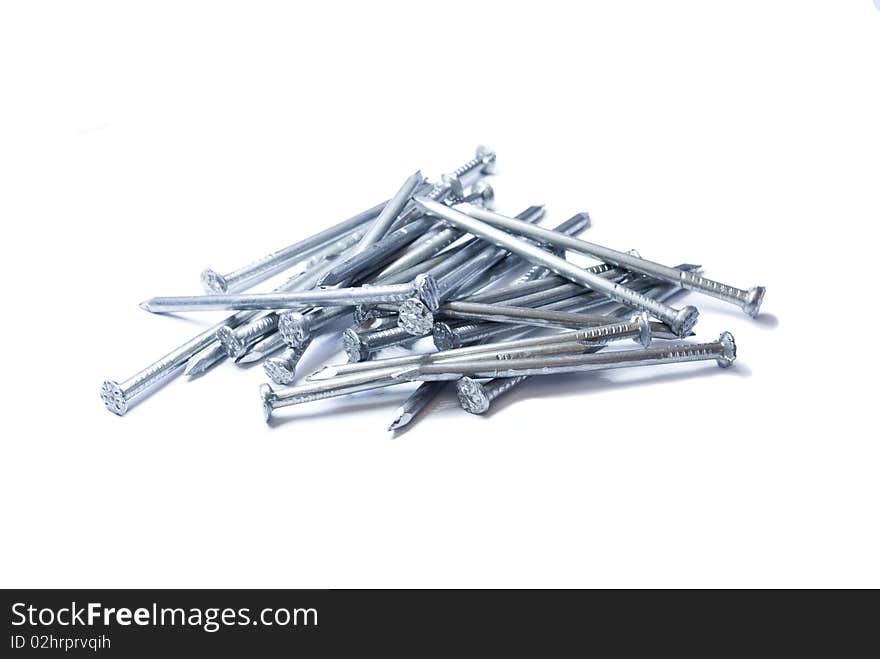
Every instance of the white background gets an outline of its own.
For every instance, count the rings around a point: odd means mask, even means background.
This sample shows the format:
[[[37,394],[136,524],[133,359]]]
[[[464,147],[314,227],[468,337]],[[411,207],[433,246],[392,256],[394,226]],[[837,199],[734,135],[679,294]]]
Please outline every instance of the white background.
[[[0,16],[0,221],[2,229],[3,324],[0,585],[10,587],[394,587],[880,586],[876,404],[876,227],[880,214],[880,14],[871,1],[503,3],[446,1],[442,3],[4,3]],[[594,224],[584,237],[667,263],[701,262],[707,275],[741,287],[767,285],[765,314],[755,322],[729,306],[691,295],[702,311],[698,337],[710,340],[726,329],[735,334],[741,359],[727,372],[708,364],[532,380],[483,418],[465,414],[449,396],[394,441],[384,430],[406,392],[398,389],[285,410],[273,428],[263,424],[257,393],[263,370],[227,364],[193,383],[179,378],[120,418],[105,412],[98,395],[103,378],[124,379],[211,323],[218,315],[150,316],[136,305],[150,295],[197,293],[202,268],[229,270],[385,199],[417,167],[432,177],[457,166],[482,142],[498,150],[498,209],[511,214],[534,202],[548,204],[547,225],[588,209]],[[311,371],[331,356],[333,344],[309,352],[302,369]]]

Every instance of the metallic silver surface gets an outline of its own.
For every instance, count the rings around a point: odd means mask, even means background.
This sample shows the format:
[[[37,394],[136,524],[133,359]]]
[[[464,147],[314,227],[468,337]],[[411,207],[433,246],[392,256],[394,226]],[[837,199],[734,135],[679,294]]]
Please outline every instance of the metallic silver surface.
[[[457,249],[453,245],[451,249],[455,251],[451,256],[426,272],[438,280],[453,272],[457,269],[466,265],[478,254],[487,250],[487,246],[475,238],[470,238]],[[539,222],[544,216],[546,211],[544,205],[533,205],[515,217],[526,223]],[[395,275],[384,281],[392,281],[399,275]]]
[[[279,322],[279,333],[287,345],[294,348],[300,347],[309,337],[317,336],[334,322],[350,314],[350,307],[330,307],[328,308],[316,308],[301,312],[288,312],[281,315]]]
[[[285,348],[286,344],[278,331],[269,334],[260,340],[252,344],[247,348],[245,353],[235,359],[235,364],[244,365],[254,363],[264,359],[269,356]]]
[[[736,348],[733,337],[729,332],[724,332],[715,343],[671,344],[639,350],[601,352],[579,355],[568,355],[512,359],[508,361],[486,360],[462,361],[418,366],[394,373],[391,378],[403,381],[421,381],[454,380],[464,376],[476,378],[508,378],[526,375],[548,375],[561,373],[582,372],[639,366],[657,365],[707,360],[715,360],[720,367],[729,367],[736,359]]]
[[[521,260],[519,256],[512,254],[506,249],[498,247],[488,249],[484,246],[481,252],[471,262],[437,280],[441,293],[441,300],[454,299],[467,296],[490,285],[508,273],[519,264]],[[581,218],[572,218],[556,226],[556,230],[564,231],[581,230],[590,224],[584,223]],[[517,220],[530,221],[526,212],[517,216]],[[509,262],[506,267],[499,267],[505,262]]]
[[[523,307],[462,302],[445,302],[438,310],[438,314],[445,318],[450,318],[468,320],[479,320],[492,322],[555,328],[579,329],[585,327],[600,325],[607,323],[607,317],[600,315],[592,315],[569,312],[527,308]]]
[[[359,228],[340,239],[325,246],[311,257],[302,271],[290,277],[272,291],[278,293],[310,288],[318,278],[330,268],[338,257],[357,243],[362,235],[363,228]],[[197,377],[227,357],[227,350],[220,341],[214,341],[195,354],[187,362],[183,373],[188,377]],[[275,351],[281,347],[268,342],[261,347],[265,349],[257,357],[250,354],[263,341],[256,341],[245,348],[245,353],[237,357],[239,362],[247,364]],[[239,326],[261,315],[261,311],[239,311],[242,320]]]
[[[503,247],[535,264],[544,266],[552,271],[602,294],[615,301],[629,305],[646,312],[668,324],[680,336],[685,336],[690,332],[697,320],[699,312],[694,306],[688,306],[679,310],[608,281],[604,280],[561,258],[463,213],[432,201],[417,198],[416,203],[420,205],[427,211],[472,234],[499,246]],[[578,239],[565,237],[569,240]],[[476,208],[468,205],[469,209]],[[553,235],[562,235],[549,232]]]
[[[494,288],[490,291],[482,292],[463,298],[469,302],[492,303],[511,298],[539,293],[569,282],[563,278],[553,275],[553,276],[528,280],[517,280],[512,283]]]
[[[617,321],[613,318],[605,318],[605,324],[579,331],[567,331],[549,335],[534,336],[506,341],[482,344],[430,353],[410,355],[378,360],[326,366],[307,377],[308,381],[321,380],[364,371],[418,364],[430,364],[465,359],[481,358],[490,356],[509,355],[514,351],[527,350],[560,343],[577,343],[593,345],[631,338],[638,341],[644,348],[651,344],[651,325],[646,314],[638,314],[634,318]]]
[[[736,359],[735,339],[726,331],[715,343],[652,344],[652,340],[688,337],[699,313],[692,305],[678,310],[667,302],[678,291],[693,290],[736,304],[752,316],[758,315],[765,288],[742,290],[704,278],[688,263],[673,268],[574,237],[591,224],[589,214],[580,212],[551,230],[532,225],[544,216],[544,206],[533,206],[514,218],[493,212],[495,191],[482,177],[495,171],[495,153],[479,146],[475,157],[454,171],[430,182],[415,171],[387,202],[225,275],[207,269],[202,276],[203,286],[214,295],[151,298],[140,305],[151,313],[231,309],[236,312],[122,383],[106,380],[100,393],[107,409],[123,416],[136,399],[184,367],[186,375],[198,375],[228,356],[243,364],[259,361],[274,386],[264,385],[259,390],[267,422],[277,408],[415,381],[420,382],[396,411],[389,431],[405,427],[454,379],[461,406],[473,415],[487,412],[495,400],[533,376],[715,359],[724,368]],[[297,367],[313,339],[332,330],[340,332],[349,363],[324,367],[299,385],[295,384]],[[369,361],[383,348],[412,342],[431,333],[440,351]],[[293,265],[303,270],[269,293],[237,293]],[[567,249],[603,261],[593,268],[580,267],[564,258]],[[628,351],[609,346],[623,339],[635,339],[644,349]],[[349,315],[357,324],[345,328]]]
[[[350,360],[355,361],[363,361],[368,359],[372,353],[378,350],[408,343],[421,335],[422,327],[414,327],[418,322],[426,326],[429,321],[433,325],[433,314],[427,314],[424,305],[407,301],[400,307],[404,314],[403,325],[395,328],[385,328],[371,332],[355,335],[351,333],[343,337],[343,346]],[[539,289],[540,285],[521,288],[511,288],[493,293],[489,298],[496,301],[510,297],[510,304],[531,303],[537,300],[520,293],[534,293],[533,289]],[[603,264],[590,269],[602,276],[609,276],[610,267]],[[542,207],[532,207],[522,214],[534,217],[540,214]],[[546,301],[555,299],[555,294],[549,292],[545,295],[539,298]],[[557,279],[547,284],[563,285],[565,279]],[[565,284],[571,287],[568,291],[577,290],[574,284]],[[509,331],[508,327],[502,327],[500,331]],[[493,323],[492,328],[498,328]]]
[[[379,279],[404,271],[414,266],[421,264],[462,236],[462,232],[435,221],[432,230],[426,233],[414,248],[408,250],[383,269],[379,274]],[[487,207],[491,208],[494,201],[494,191],[491,185],[484,181],[479,181],[475,184],[473,193],[460,201],[476,201]]]
[[[496,154],[494,150],[484,145],[481,145],[476,148],[474,158],[452,172],[443,176],[444,180],[454,192],[457,184],[459,190],[466,187],[476,180],[479,176],[494,173],[496,169]]]
[[[345,234],[375,219],[388,202],[375,206],[353,217],[308,238],[271,253],[223,276],[210,268],[202,272],[201,279],[204,290],[209,293],[224,293],[242,290],[268,278],[325,244],[336,240]]]
[[[466,285],[459,290],[458,294],[471,295],[479,292],[523,265],[524,261],[519,255],[509,254],[496,265],[482,280],[471,285]],[[589,214],[581,211],[552,229],[567,235],[577,235],[589,228],[591,223]],[[533,266],[518,279],[519,283],[524,283],[528,281],[544,278],[553,273],[543,266]],[[564,258],[564,252],[556,255]],[[546,245],[539,245],[546,250]]]
[[[437,289],[435,280],[428,275],[421,275],[408,284],[399,284],[300,291],[281,293],[263,293],[219,295],[154,297],[140,304],[145,310],[156,313],[192,311],[229,310],[273,310],[315,305],[340,306],[352,306],[362,303],[401,302],[411,297],[419,299],[429,308],[437,308]]]
[[[227,355],[225,347],[216,339],[216,332],[214,339],[211,343],[187,360],[183,373],[186,377],[193,378],[200,376],[206,372],[215,365],[226,359]]]
[[[396,409],[394,418],[388,428],[389,431],[399,430],[409,424],[442,390],[446,386],[446,382],[425,382],[420,384],[404,402],[403,404]]]
[[[398,326],[394,326],[363,333],[345,330],[342,337],[343,348],[351,362],[367,361],[375,351],[414,341],[419,338]]]
[[[436,322],[432,335],[436,347],[440,350],[446,350],[472,344],[474,342],[498,336],[508,335],[512,330],[510,326],[496,323],[478,322],[458,324],[454,322]],[[597,310],[615,304],[600,294],[582,295],[538,306],[539,309],[565,311],[580,313]],[[668,284],[657,285],[653,280],[632,282],[628,287],[641,292],[648,297],[662,301],[668,299],[678,288]],[[655,338],[679,338],[676,334],[664,323],[652,323],[652,332]],[[633,309],[627,305],[618,305],[617,313],[610,313],[611,318],[619,314],[629,315],[633,314]],[[683,267],[699,267],[683,263]]]
[[[168,378],[186,363],[186,375],[197,375],[204,372],[223,357],[226,353],[224,348],[216,339],[216,332],[223,327],[233,329],[254,318],[259,313],[254,311],[239,311],[196,336],[144,369],[121,383],[110,380],[103,382],[101,396],[108,410],[121,416],[126,413],[133,399]],[[278,290],[283,290],[300,285],[302,274],[308,274],[309,270],[289,278]],[[339,249],[353,238],[350,236],[339,240],[327,247],[330,252]],[[191,359],[196,359],[191,370],[189,363]]]
[[[391,386],[402,381],[400,366],[392,365],[386,367],[368,370],[276,390],[264,384],[260,391],[266,420],[269,419],[274,409],[358,392]],[[542,353],[560,354],[581,353],[596,346],[582,341],[566,341],[503,353],[494,353],[492,363],[517,364],[521,355]],[[483,367],[489,362],[481,360],[475,362],[471,359],[467,361],[436,364],[441,370],[453,368],[456,372],[461,368],[461,364],[470,365],[475,363]],[[425,367],[420,366],[416,369],[402,372],[412,374],[417,372],[421,378]],[[448,377],[432,377],[429,379],[456,379]],[[643,318],[639,322],[643,326],[647,318]]]
[[[282,385],[288,385],[294,382],[296,374],[296,367],[311,342],[307,341],[305,344],[298,348],[286,348],[280,356],[268,358],[263,364],[263,369],[266,374],[274,383]]]
[[[461,197],[465,188],[477,182],[480,177],[494,173],[496,164],[496,154],[492,149],[481,145],[476,148],[474,157],[453,171],[441,176],[440,182],[435,183],[425,192],[424,196],[435,201],[444,202],[452,195]],[[398,222],[407,223],[424,213],[411,203],[400,216]]]
[[[498,378],[481,382],[475,379],[464,377],[456,382],[460,405],[469,413],[480,415],[488,411],[493,401],[529,380],[532,376],[524,375],[512,378]],[[637,325],[638,336],[637,340],[645,349],[650,345],[654,329],[662,336],[665,325],[649,322],[646,315],[642,313],[637,317],[631,318],[629,322]],[[622,306],[608,316],[621,318],[630,312],[628,307]],[[652,288],[653,297],[661,297],[664,292]],[[588,349],[584,352],[596,352],[604,347],[600,345],[593,348]],[[601,331],[605,328],[595,328],[587,332]],[[699,267],[683,264],[689,268]]]
[[[362,252],[383,238],[418,188],[424,184],[424,178],[419,170],[408,177],[401,187],[382,209],[378,216],[372,222],[358,245],[355,249],[355,253]]]
[[[685,272],[623,252],[615,250],[539,227],[525,227],[521,223],[488,210],[469,204],[461,204],[455,208],[470,217],[521,236],[527,236],[563,248],[578,252],[654,278],[678,285],[688,290],[699,292],[738,306],[749,315],[753,317],[757,316],[766,291],[764,287],[758,286],[745,290],[717,282],[693,273]]]
[[[392,257],[397,252],[415,241],[435,223],[433,218],[423,217],[388,234],[373,244],[351,255],[337,264],[318,281],[318,286],[331,286],[339,284],[378,267],[384,261]]]
[[[223,347],[229,358],[236,359],[244,355],[249,345],[259,340],[267,334],[276,330],[278,322],[278,314],[270,312],[235,329],[224,327],[217,330],[216,337]]]
[[[274,409],[343,395],[401,384],[401,381],[392,378],[395,369],[382,369],[361,374],[354,374],[330,380],[274,389],[266,383],[260,387],[260,393],[265,419],[269,421]]]
[[[530,376],[519,376],[512,378],[502,378],[490,380],[484,384],[475,379],[468,377],[462,377],[456,383],[457,394],[462,408],[472,414],[479,415],[487,412],[491,404],[496,398],[529,379]],[[430,383],[424,382],[420,386]]]
[[[459,288],[481,277],[492,267],[508,255],[508,251],[503,248],[487,246],[481,241],[473,240],[471,245],[464,249],[459,256],[460,262],[456,263],[451,259],[429,273],[437,278],[438,296],[439,301],[450,299]],[[399,326],[411,335],[420,336],[430,334],[433,323],[433,310],[417,299],[410,299],[402,304],[399,311]],[[534,206],[516,216],[522,221],[536,221],[543,216],[543,206],[539,213]]]
[[[120,416],[124,415],[135,397],[164,380],[175,372],[186,363],[188,359],[214,341],[217,330],[224,326],[236,327],[247,317],[236,314],[204,331],[121,383],[108,379],[102,384],[101,397],[107,409]]]

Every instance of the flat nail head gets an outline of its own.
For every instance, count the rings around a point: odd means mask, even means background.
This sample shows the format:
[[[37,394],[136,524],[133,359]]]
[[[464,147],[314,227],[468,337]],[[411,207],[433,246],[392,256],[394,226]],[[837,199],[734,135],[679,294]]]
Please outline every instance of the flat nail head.
[[[228,289],[228,285],[226,279],[220,274],[209,268],[201,273],[200,277],[203,288],[206,292],[213,294],[225,294]]]
[[[493,174],[496,170],[496,154],[493,149],[484,145],[481,145],[477,147],[475,154],[477,158],[483,161],[482,173],[487,174]]]
[[[494,188],[486,180],[481,180],[474,184],[473,189],[474,192],[480,194],[483,208],[494,209],[495,205],[495,197]]]
[[[247,345],[239,339],[234,330],[226,326],[217,329],[216,337],[223,347],[228,357],[235,359],[243,355],[247,348]]]
[[[432,332],[434,321],[433,313],[429,309],[421,300],[413,298],[409,298],[400,305],[398,313],[398,326],[413,336],[425,336]]]
[[[277,397],[270,385],[266,384],[261,384],[259,390],[263,408],[264,418],[267,423],[270,420],[273,409],[273,404]]]
[[[342,335],[342,345],[350,363],[356,363],[366,361],[370,358],[370,351],[358,333],[352,328],[347,328]]]
[[[296,348],[302,346],[308,339],[310,335],[310,331],[308,325],[308,319],[302,314],[298,312],[289,312],[281,315],[279,319],[278,330],[287,345]]]
[[[127,400],[124,393],[119,385],[115,381],[107,380],[102,384],[101,393],[101,397],[107,409],[117,415],[122,416],[127,412]]]
[[[733,335],[729,332],[723,332],[720,336],[718,341],[721,345],[723,349],[722,353],[717,359],[718,365],[723,368],[727,368],[733,364],[736,358],[736,346]]]
[[[269,358],[263,364],[263,368],[265,373],[271,380],[277,384],[286,385],[293,383],[295,379],[296,370],[289,368],[287,360],[276,358]]]
[[[488,410],[490,405],[490,401],[482,384],[476,380],[468,377],[463,377],[456,382],[457,393],[460,403],[463,409],[469,413],[478,415],[482,414]]]
[[[743,310],[750,316],[753,318],[757,317],[766,292],[766,287],[761,286],[749,288],[747,300],[743,306]]]
[[[456,334],[448,323],[442,322],[434,323],[432,330],[432,336],[435,347],[439,350],[448,350],[461,347],[461,342]]]
[[[687,337],[697,322],[699,315],[698,309],[692,305],[688,305],[679,310],[676,315],[674,322],[669,325],[676,335],[682,338]]]
[[[652,335],[651,328],[648,316],[645,312],[641,312],[632,318],[639,324],[639,335],[636,340],[636,342],[640,343],[643,347],[648,348],[652,341]]]
[[[422,301],[429,311],[436,311],[439,306],[439,289],[436,280],[431,275],[421,274],[414,279],[414,291],[416,296]]]

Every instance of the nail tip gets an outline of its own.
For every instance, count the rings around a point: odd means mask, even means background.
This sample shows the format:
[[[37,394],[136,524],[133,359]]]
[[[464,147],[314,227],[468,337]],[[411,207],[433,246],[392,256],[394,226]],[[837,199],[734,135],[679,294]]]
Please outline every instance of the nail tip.
[[[329,367],[323,367],[306,376],[306,381],[314,381],[326,379],[332,377],[336,376],[336,370]]]
[[[406,426],[412,420],[413,416],[405,411],[401,411],[388,427],[388,431],[392,432]]]
[[[340,282],[339,278],[333,270],[319,279],[315,284],[316,288],[322,288],[332,286]]]

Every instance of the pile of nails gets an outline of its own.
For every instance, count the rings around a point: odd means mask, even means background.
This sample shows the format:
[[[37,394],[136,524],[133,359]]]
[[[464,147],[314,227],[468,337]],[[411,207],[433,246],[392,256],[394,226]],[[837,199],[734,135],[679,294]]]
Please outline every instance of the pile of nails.
[[[532,376],[708,360],[727,368],[736,358],[734,338],[726,331],[715,342],[688,342],[700,312],[693,306],[671,307],[671,298],[682,290],[695,291],[736,305],[753,318],[758,314],[765,288],[740,289],[702,277],[696,264],[667,266],[641,258],[639,253],[618,251],[576,238],[590,224],[589,215],[580,212],[552,229],[536,226],[545,214],[543,206],[531,206],[513,218],[494,212],[494,191],[485,178],[495,171],[496,154],[481,146],[471,160],[432,183],[417,172],[409,177],[393,197],[313,236],[283,248],[225,275],[208,269],[200,276],[206,295],[151,298],[140,306],[153,313],[228,310],[236,312],[123,382],[105,381],[100,394],[108,410],[120,415],[155,386],[182,371],[189,377],[200,375],[226,358],[245,363],[260,361],[274,385],[261,385],[260,396],[267,422],[276,408],[416,381],[421,383],[398,408],[390,430],[406,426],[452,380],[463,408],[474,414],[484,413],[494,399]],[[294,386],[297,364],[316,337],[338,331],[349,363],[326,366]],[[271,292],[243,292],[287,269],[296,273]],[[596,266],[582,267],[565,258],[571,252],[597,260]],[[393,346],[412,348],[409,354],[388,357],[381,352]],[[624,339],[634,339],[636,347],[616,349]]]

